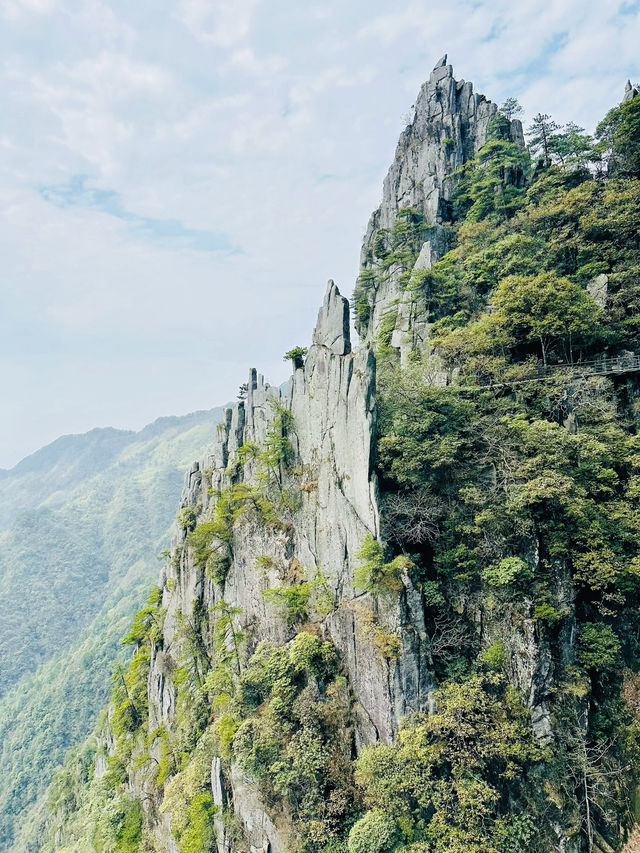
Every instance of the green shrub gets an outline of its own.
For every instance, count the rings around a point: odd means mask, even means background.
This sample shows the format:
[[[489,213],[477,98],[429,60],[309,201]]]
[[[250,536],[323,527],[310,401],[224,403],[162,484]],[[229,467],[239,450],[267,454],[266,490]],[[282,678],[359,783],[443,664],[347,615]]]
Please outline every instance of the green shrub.
[[[179,510],[177,517],[177,523],[179,527],[190,532],[195,528],[197,521],[197,514],[195,508],[190,506],[188,507],[184,507]]]
[[[528,778],[528,773],[538,767],[546,755],[533,738],[527,713],[516,691],[501,676],[494,672],[473,676],[462,683],[450,683],[438,689],[435,696],[437,712],[429,715],[416,714],[407,721],[392,744],[379,743],[364,747],[356,762],[356,782],[362,787],[365,805],[377,815],[362,826],[356,822],[349,838],[349,851],[393,850],[398,840],[391,827],[401,827],[403,835],[415,843],[417,849],[445,853],[453,851],[507,850],[522,853],[543,848],[535,846],[535,837],[506,848],[499,841],[504,838],[505,820],[530,816],[535,827],[534,798],[537,782],[535,776]]]
[[[369,811],[353,825],[350,831],[348,841],[348,853],[390,853],[397,848],[401,839],[401,834],[395,821],[383,811],[379,809]]]
[[[223,713],[217,719],[215,725],[215,730],[219,752],[222,757],[228,760],[233,756],[232,745],[233,739],[238,729],[240,724],[236,718],[231,713]]]
[[[539,622],[549,625],[553,625],[563,619],[563,613],[547,602],[540,602],[535,605],[534,610],[534,619]]]
[[[296,368],[301,367],[303,363],[304,356],[306,356],[308,351],[306,347],[296,346],[284,354],[283,359],[284,361],[291,360]]]
[[[506,586],[527,581],[531,579],[532,575],[531,571],[526,563],[521,559],[517,557],[508,557],[503,559],[496,565],[489,566],[483,570],[483,578],[490,586],[497,587]]]
[[[156,769],[155,781],[158,786],[163,786],[168,777],[172,775],[176,768],[174,757],[171,749],[169,732],[163,727],[159,727],[151,736],[152,741],[159,740],[160,748],[160,753]]]
[[[578,638],[577,649],[577,660],[587,670],[602,673],[618,669],[621,664],[620,656],[621,646],[618,637],[612,627],[606,624],[588,622],[582,625]]]
[[[501,640],[497,640],[480,654],[478,660],[490,669],[501,671],[506,661],[506,656],[504,644]]]
[[[212,551],[207,558],[205,566],[205,573],[206,577],[212,580],[221,587],[225,582],[231,566],[231,556],[227,548],[223,546]]]
[[[216,851],[214,819],[217,809],[210,794],[202,792],[196,795],[189,805],[187,815],[187,824],[180,836],[178,847],[179,853],[212,853]]]
[[[335,649],[331,643],[323,641],[318,637],[305,631],[298,633],[291,643],[288,652],[289,658],[296,672],[308,672],[323,681],[327,680],[337,671],[337,657]]]
[[[356,589],[378,594],[382,592],[398,592],[402,586],[401,576],[404,571],[414,565],[407,557],[398,556],[389,562],[385,562],[383,546],[368,532],[357,555],[361,563],[354,572],[353,582]]]
[[[292,813],[296,832],[304,850],[315,850],[318,843],[337,842],[344,830],[343,823],[347,819],[353,792],[350,731],[351,700],[344,679],[337,677],[337,655],[332,645],[307,632],[300,632],[287,647],[277,647],[267,642],[260,643],[240,676],[234,704],[238,717],[223,724],[231,734],[230,749],[235,760],[257,783],[266,799],[272,802],[284,799]]]
[[[311,589],[310,583],[305,581],[298,584],[281,586],[268,589],[263,591],[263,595],[266,601],[280,608],[289,623],[292,624],[303,621],[307,618],[307,610]]]

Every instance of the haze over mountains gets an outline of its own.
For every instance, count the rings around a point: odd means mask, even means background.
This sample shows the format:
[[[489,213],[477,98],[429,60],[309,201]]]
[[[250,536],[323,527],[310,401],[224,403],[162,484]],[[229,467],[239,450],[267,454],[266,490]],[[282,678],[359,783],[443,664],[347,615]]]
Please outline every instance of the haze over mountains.
[[[144,598],[158,571],[157,555],[167,546],[186,467],[212,444],[222,408],[177,417],[162,417],[138,432],[108,428],[62,437],[28,457],[10,470],[0,470],[0,849],[11,849],[15,819],[47,785],[66,748],[84,738],[108,694],[111,666],[129,619]]]

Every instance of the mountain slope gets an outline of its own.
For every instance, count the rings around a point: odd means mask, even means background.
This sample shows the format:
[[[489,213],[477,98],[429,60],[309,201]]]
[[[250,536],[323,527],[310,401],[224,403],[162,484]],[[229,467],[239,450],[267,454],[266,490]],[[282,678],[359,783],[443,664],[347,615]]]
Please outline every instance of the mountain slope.
[[[157,572],[157,554],[168,545],[170,525],[188,461],[212,444],[222,409],[216,409],[175,418],[162,418],[137,433],[110,429],[94,430],[85,435],[64,437],[19,463],[0,480],[0,502],[4,530],[0,528],[0,844],[9,844],[16,817],[46,786],[55,767],[63,758],[64,750],[85,737],[108,694],[111,663],[120,646],[122,632]]]
[[[135,650],[91,739],[70,757],[50,788],[49,819],[32,838],[43,853],[148,853],[613,853],[624,850],[640,810],[640,357],[640,250],[640,93],[631,87],[590,138],[572,123],[561,129],[540,114],[526,149],[513,101],[499,109],[455,77],[444,57],[420,93],[413,122],[404,132],[365,242],[354,304],[362,346],[352,352],[348,303],[330,281],[309,348],[292,351],[293,375],[284,394],[251,370],[245,399],[228,412],[212,453],[190,469],[181,498],[176,535],[159,580],[124,638]]]

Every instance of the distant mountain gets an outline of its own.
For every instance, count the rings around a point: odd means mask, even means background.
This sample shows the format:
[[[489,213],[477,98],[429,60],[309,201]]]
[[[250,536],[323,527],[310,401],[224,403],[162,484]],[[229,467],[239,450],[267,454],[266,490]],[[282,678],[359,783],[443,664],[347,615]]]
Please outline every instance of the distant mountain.
[[[176,417],[163,417],[138,432],[106,428],[60,438],[0,474],[0,849],[10,849],[16,818],[46,786],[65,749],[86,736],[107,695],[111,665],[129,618],[145,597],[158,572],[157,554],[167,546],[186,466],[206,453],[214,438],[222,408]]]

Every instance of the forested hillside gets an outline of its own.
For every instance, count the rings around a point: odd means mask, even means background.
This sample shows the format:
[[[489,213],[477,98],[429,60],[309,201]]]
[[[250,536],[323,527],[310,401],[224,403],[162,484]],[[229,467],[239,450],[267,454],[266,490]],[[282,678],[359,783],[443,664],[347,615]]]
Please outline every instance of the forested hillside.
[[[221,409],[175,418],[162,418],[138,433],[111,429],[94,430],[86,435],[64,437],[22,461],[0,479],[0,835],[0,848],[10,845],[15,821],[45,788],[66,750],[86,737],[108,695],[112,662],[121,649],[120,639],[133,612],[146,597],[146,590],[157,574],[159,552],[168,546],[168,530],[189,460],[212,444]]]
[[[361,342],[357,353],[351,350],[348,303],[330,281],[310,347],[292,349],[293,377],[284,395],[251,371],[245,399],[227,413],[213,453],[191,470],[181,498],[171,555],[124,639],[135,652],[115,681],[110,704],[84,747],[73,752],[50,788],[48,822],[30,835],[33,848],[46,853],[214,853],[619,853],[636,849],[629,841],[640,815],[640,325],[640,91],[632,85],[591,135],[572,124],[561,126],[541,113],[524,135],[513,98],[499,108],[454,75],[444,56],[422,88],[367,231],[352,305]]]

